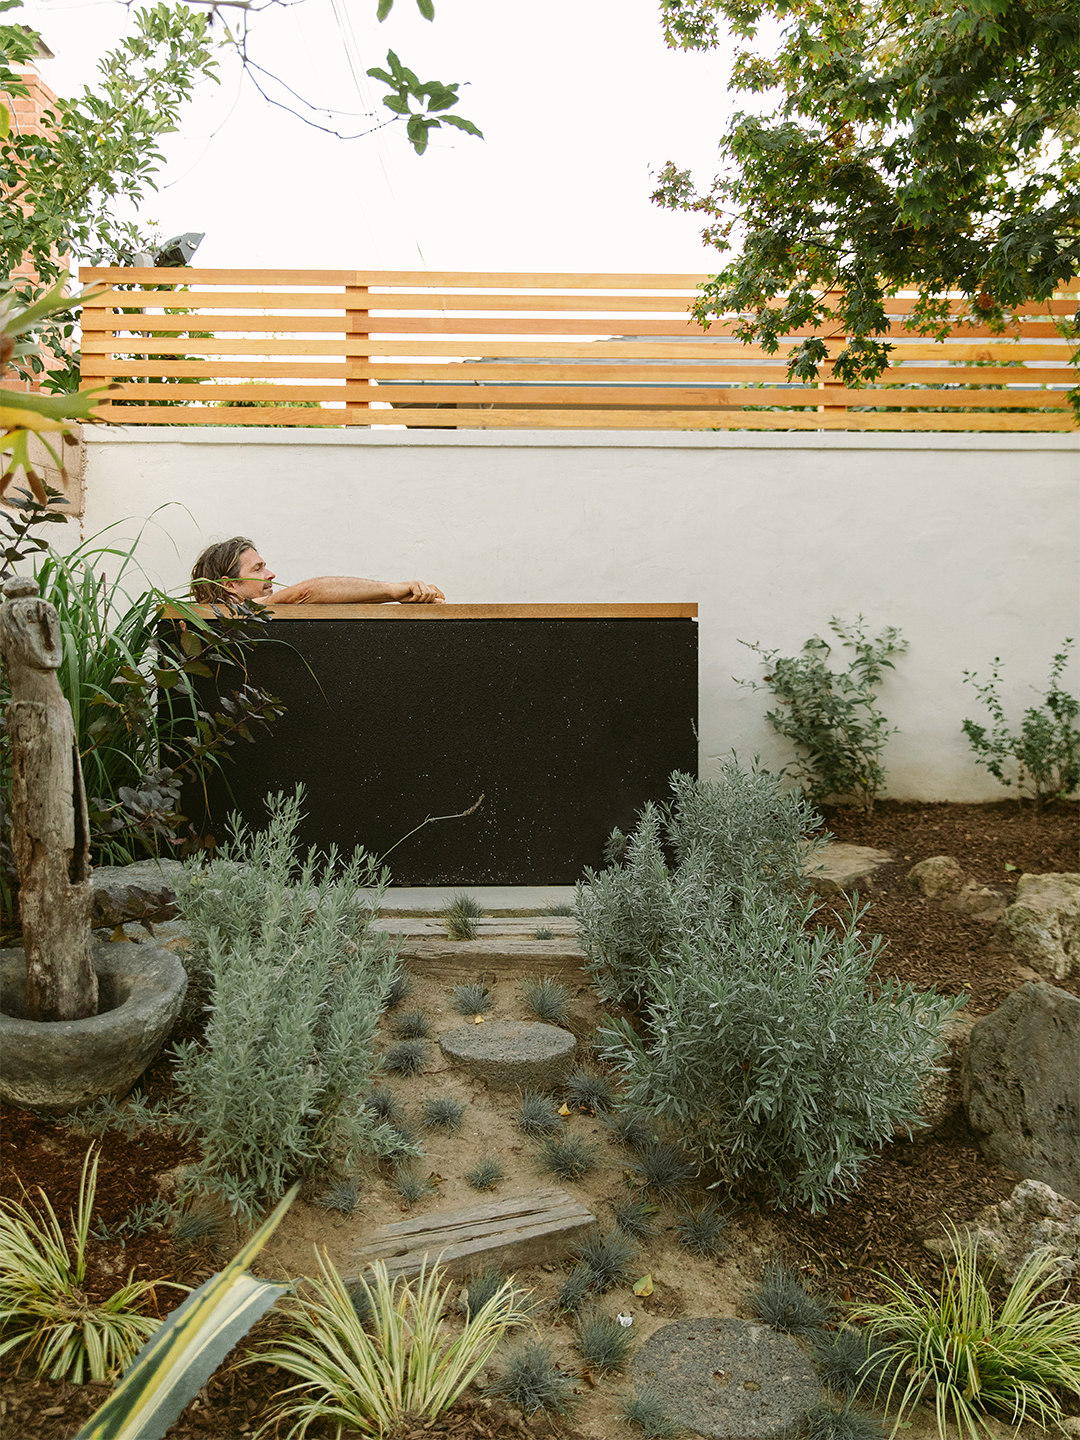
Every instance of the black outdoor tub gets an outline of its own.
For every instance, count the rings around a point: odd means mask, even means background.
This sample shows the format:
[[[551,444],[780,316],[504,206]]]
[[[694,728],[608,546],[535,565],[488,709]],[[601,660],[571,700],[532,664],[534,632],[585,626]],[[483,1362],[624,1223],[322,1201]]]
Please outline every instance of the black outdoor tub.
[[[262,824],[266,793],[305,784],[304,843],[350,851],[358,844],[387,859],[396,885],[571,884],[601,862],[604,843],[614,826],[628,830],[645,801],[664,798],[672,770],[697,774],[697,606],[690,603],[659,605],[271,606],[273,643],[256,646],[249,668],[251,681],[281,698],[288,711],[251,745],[239,745],[205,797],[193,787],[185,797],[186,811],[202,832],[224,840],[229,810],[239,808],[249,823]],[[427,825],[400,845],[396,843],[427,818],[466,811],[483,795],[483,803],[468,817]]]

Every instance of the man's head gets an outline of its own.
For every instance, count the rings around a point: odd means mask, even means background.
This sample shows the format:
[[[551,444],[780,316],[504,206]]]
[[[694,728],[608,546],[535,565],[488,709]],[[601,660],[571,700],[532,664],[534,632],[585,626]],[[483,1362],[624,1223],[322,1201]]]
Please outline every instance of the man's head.
[[[191,590],[196,603],[211,604],[238,600],[256,601],[265,600],[271,594],[274,575],[247,537],[237,536],[206,548],[196,560],[191,576]]]

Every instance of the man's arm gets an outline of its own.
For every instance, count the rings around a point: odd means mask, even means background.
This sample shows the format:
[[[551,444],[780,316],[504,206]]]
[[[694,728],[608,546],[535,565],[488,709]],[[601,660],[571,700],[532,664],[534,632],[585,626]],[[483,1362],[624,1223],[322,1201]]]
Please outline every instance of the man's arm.
[[[438,587],[421,581],[387,582],[347,576],[321,576],[306,580],[269,595],[263,603],[275,605],[284,604],[375,604],[398,602],[419,604],[444,603],[445,597]]]

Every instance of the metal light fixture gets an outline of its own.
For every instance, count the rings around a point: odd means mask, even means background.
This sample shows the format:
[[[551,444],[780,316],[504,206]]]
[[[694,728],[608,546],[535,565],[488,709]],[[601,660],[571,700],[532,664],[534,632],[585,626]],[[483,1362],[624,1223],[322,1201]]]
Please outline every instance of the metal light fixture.
[[[128,263],[135,268],[174,268],[183,267],[187,265],[205,236],[205,232],[187,232],[173,237],[154,249],[135,252]]]

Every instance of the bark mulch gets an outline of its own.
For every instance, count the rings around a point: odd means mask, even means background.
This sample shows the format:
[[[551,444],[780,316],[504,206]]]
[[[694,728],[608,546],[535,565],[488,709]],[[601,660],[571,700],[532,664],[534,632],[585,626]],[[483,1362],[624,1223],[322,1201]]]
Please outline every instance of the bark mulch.
[[[969,1011],[978,1016],[996,1008],[1013,989],[1031,977],[995,939],[993,926],[951,913],[917,895],[904,879],[912,864],[929,856],[951,854],[975,880],[1010,897],[1022,872],[1077,871],[1077,805],[1058,802],[1041,813],[1011,801],[990,805],[920,804],[885,801],[869,816],[850,811],[831,812],[826,819],[836,839],[892,851],[895,857],[862,898],[872,907],[862,924],[888,941],[877,972],[944,992],[969,994]],[[1019,1177],[985,1162],[966,1124],[957,1091],[948,1123],[926,1139],[896,1141],[868,1166],[853,1194],[817,1217],[802,1209],[768,1217],[785,1252],[822,1288],[845,1300],[878,1294],[877,1270],[902,1267],[933,1283],[940,1273],[939,1263],[921,1244],[946,1215],[959,1222],[1009,1193]],[[90,1142],[68,1126],[4,1107],[0,1193],[16,1199],[42,1185],[62,1219],[76,1199],[80,1167]],[[6,1440],[68,1440],[108,1392],[109,1385],[35,1381],[8,1356],[4,1368],[0,1426]],[[169,1440],[238,1440],[253,1433],[265,1420],[283,1377],[262,1366],[224,1367],[168,1431]],[[157,1194],[155,1177],[187,1161],[194,1152],[172,1135],[127,1138],[113,1131],[101,1138],[95,1222],[114,1227],[135,1205]],[[116,1289],[130,1273],[198,1285],[221,1261],[206,1249],[178,1250],[167,1235],[153,1232],[125,1242],[92,1242],[87,1292],[98,1299]],[[505,1407],[469,1398],[429,1425],[406,1425],[397,1440],[512,1440],[560,1428],[543,1418],[526,1426]],[[150,1099],[168,1088],[168,1063],[160,1060],[148,1075]],[[159,1314],[174,1308],[177,1292],[162,1287],[155,1293]],[[1080,979],[1054,982],[1080,995]],[[837,919],[826,907],[821,924]]]

